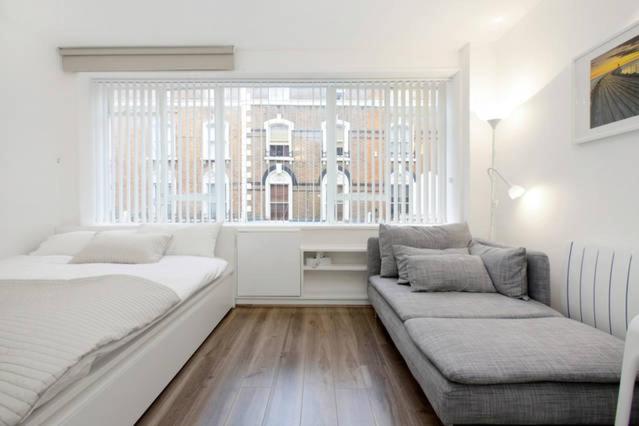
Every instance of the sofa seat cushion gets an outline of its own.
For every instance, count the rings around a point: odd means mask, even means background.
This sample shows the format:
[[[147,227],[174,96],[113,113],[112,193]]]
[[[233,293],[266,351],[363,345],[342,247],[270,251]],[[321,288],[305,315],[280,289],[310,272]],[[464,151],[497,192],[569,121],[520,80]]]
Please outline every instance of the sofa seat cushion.
[[[482,385],[545,382],[614,383],[619,382],[623,353],[623,342],[615,337],[582,323],[565,318],[553,317],[549,318],[519,319],[457,319],[419,318],[406,321],[405,326],[411,339],[422,352],[448,380],[456,383]]]
[[[561,316],[558,312],[545,305],[533,300],[526,301],[508,297],[498,293],[431,292],[413,292],[409,286],[397,284],[397,279],[373,276],[368,279],[370,283],[390,305],[403,322],[410,319],[431,317],[436,318],[531,318]]]

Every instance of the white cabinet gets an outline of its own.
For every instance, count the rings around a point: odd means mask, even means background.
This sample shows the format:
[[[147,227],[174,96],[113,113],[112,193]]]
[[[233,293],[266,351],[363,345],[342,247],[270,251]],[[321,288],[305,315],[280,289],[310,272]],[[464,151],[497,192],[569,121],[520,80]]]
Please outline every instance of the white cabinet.
[[[240,230],[237,234],[237,297],[300,297],[301,293],[300,267],[301,263],[300,254],[301,238],[299,229],[289,228],[285,230]]]

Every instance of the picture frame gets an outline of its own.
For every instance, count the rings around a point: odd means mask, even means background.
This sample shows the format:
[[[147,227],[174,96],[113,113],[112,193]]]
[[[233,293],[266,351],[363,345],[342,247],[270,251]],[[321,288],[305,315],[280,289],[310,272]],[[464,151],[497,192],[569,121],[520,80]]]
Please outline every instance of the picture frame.
[[[616,34],[601,44],[585,52],[573,60],[572,69],[573,143],[578,144],[605,138],[619,134],[639,130],[639,92],[634,89],[639,86],[639,21]]]

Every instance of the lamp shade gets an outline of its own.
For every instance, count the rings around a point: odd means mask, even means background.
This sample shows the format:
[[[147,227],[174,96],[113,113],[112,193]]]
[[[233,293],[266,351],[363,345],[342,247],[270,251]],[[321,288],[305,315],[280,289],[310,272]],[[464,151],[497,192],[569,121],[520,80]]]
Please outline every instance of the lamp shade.
[[[513,185],[509,188],[508,193],[509,197],[513,200],[519,198],[525,194],[526,190],[524,187],[517,185]]]

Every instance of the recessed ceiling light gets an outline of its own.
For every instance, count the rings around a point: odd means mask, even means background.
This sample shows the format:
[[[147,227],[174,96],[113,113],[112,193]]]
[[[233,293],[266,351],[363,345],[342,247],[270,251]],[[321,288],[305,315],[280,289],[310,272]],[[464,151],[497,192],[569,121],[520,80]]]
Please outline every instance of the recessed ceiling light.
[[[493,16],[492,22],[495,24],[499,24],[504,22],[505,20],[504,16],[495,16],[494,18]]]

